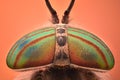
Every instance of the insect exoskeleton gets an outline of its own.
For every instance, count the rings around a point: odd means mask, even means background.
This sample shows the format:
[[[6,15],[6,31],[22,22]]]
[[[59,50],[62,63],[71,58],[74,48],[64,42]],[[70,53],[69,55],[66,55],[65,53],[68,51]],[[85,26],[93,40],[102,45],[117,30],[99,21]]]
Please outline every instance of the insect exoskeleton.
[[[85,80],[89,80],[87,79],[91,78],[91,80],[97,80],[99,79],[95,78],[94,79],[90,77],[92,73],[90,70],[103,71],[109,70],[113,68],[114,64],[114,58],[110,50],[103,41],[93,34],[84,30],[76,28],[73,28],[76,26],[72,26],[68,25],[69,19],[69,14],[73,5],[75,0],[71,0],[70,6],[68,8],[64,13],[63,19],[61,20],[62,24],[59,24],[59,20],[56,12],[51,6],[49,1],[48,0],[44,0],[46,1],[46,4],[50,11],[52,15],[52,21],[53,25],[49,26],[46,26],[46,28],[40,29],[32,32],[26,35],[16,42],[11,49],[8,54],[7,59],[7,64],[11,69],[20,70],[24,70],[39,69],[39,71],[37,73],[41,73],[40,70],[44,70],[49,69],[47,70],[52,72],[49,74],[49,78],[51,78],[52,79],[41,79],[44,80],[52,80],[54,79],[50,76],[54,74],[54,77],[56,77],[56,75],[62,74],[66,75],[66,76],[60,75],[62,76],[61,79],[65,80],[65,77],[68,76],[70,76],[66,78],[72,77],[71,78],[70,80],[74,80],[73,77],[76,77],[76,79]],[[73,72],[74,74],[72,75],[68,72]],[[75,70],[77,69],[81,70],[79,71]],[[47,74],[48,76],[48,72],[43,74]],[[54,78],[57,80],[59,80],[60,79]],[[36,80],[38,79],[34,79],[32,80]],[[84,75],[84,77],[81,76]],[[58,69],[60,68],[61,70]],[[65,67],[65,72],[64,70]],[[87,76],[90,75],[89,77]],[[77,77],[80,76],[79,78]],[[57,71],[56,69],[57,67]]]

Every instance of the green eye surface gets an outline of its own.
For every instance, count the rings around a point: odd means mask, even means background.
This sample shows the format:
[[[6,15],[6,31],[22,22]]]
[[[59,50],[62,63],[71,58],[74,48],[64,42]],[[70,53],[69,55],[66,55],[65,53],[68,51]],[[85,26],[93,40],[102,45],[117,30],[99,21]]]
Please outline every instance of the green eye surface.
[[[11,49],[9,52],[8,56],[7,57],[7,64],[10,68],[15,69],[19,69],[33,67],[44,65],[52,63],[53,55],[54,57],[55,45],[55,28],[46,28],[32,32],[28,34],[23,37],[17,42],[16,43]]]
[[[95,68],[100,69],[107,70],[111,69],[114,65],[114,59],[112,54],[108,47],[104,44],[106,43],[102,43],[104,42],[99,39],[99,38],[92,34],[86,31],[80,29],[72,28],[68,28],[68,42],[69,52],[71,63],[81,66],[86,67]]]
[[[64,46],[66,44],[68,44],[68,52],[70,63],[71,64],[73,64],[84,67],[91,68],[106,70],[113,68],[114,64],[114,58],[111,52],[104,42],[94,35],[88,32],[81,29],[73,28],[69,27],[65,29],[67,30],[65,32],[64,29],[58,29],[58,31],[56,31],[56,28],[50,27],[48,28],[46,28],[34,31],[26,35],[19,40],[11,49],[7,57],[7,64],[10,68],[15,69],[22,69],[26,68],[37,67],[47,65],[53,63],[54,63],[55,51],[59,51],[60,47]],[[61,37],[55,37],[57,36],[55,35],[67,33],[67,38]],[[55,60],[60,60],[60,56],[62,59],[62,53],[57,52],[59,57]],[[59,48],[55,48],[57,43],[59,43],[57,46],[59,46]],[[64,26],[62,25],[57,25],[60,26]],[[58,40],[57,42],[55,41]],[[59,33],[56,33],[57,32]],[[65,58],[65,55],[64,56]],[[64,62],[63,63],[64,65]]]

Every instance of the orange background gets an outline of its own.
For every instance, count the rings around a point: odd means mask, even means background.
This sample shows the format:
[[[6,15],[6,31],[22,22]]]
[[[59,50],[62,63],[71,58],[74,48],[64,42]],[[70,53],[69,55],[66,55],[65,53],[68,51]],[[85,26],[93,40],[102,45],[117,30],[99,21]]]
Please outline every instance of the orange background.
[[[50,23],[49,21],[51,18],[51,16],[47,8],[46,7],[44,0],[0,0],[0,80],[13,80],[13,79],[18,73],[8,68],[6,64],[6,57],[8,52],[14,43],[21,37],[25,34],[39,28],[42,28],[42,25]],[[70,23],[76,25],[75,27],[82,28],[97,35],[98,36],[107,44],[113,53],[113,54],[115,58],[115,65],[113,69],[108,72],[112,78],[110,79],[113,80],[120,80],[120,0],[76,0],[74,7],[72,10],[70,17],[71,21]],[[53,6],[57,11],[60,18],[61,18],[62,15],[64,10],[66,9],[68,5],[70,0],[51,0],[51,2],[53,5]],[[77,25],[81,25],[81,27],[79,26]]]

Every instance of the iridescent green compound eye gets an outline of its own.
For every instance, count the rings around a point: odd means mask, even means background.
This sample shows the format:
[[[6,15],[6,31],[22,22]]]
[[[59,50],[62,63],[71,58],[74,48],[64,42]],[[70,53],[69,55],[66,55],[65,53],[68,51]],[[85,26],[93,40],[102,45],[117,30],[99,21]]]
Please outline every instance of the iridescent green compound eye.
[[[16,43],[11,49],[7,57],[7,64],[10,68],[15,69],[19,69],[33,67],[44,65],[51,63],[54,55],[55,47],[55,29],[53,28],[46,28],[44,29],[38,30],[30,33],[26,35],[17,42]]]
[[[68,40],[69,52],[71,63],[75,64],[80,66],[93,68],[107,70],[111,69],[114,65],[114,59],[112,54],[108,47],[104,44],[106,43],[102,43],[104,42],[99,39],[99,38],[92,34],[86,31],[79,29],[73,28],[69,27],[71,28],[68,28]]]
[[[91,68],[107,70],[111,69],[114,65],[114,59],[110,50],[109,49],[99,38],[92,34],[88,32],[83,30],[70,27],[69,27],[65,29],[58,29],[56,32],[55,28],[50,27],[52,28],[47,28],[35,31],[30,33],[26,35],[22,38],[13,46],[8,55],[7,59],[7,63],[10,68],[15,69],[21,69],[35,67],[42,66],[54,63],[54,56],[56,57],[55,53],[56,49],[58,52],[60,49],[61,48],[57,49],[56,45],[58,42],[58,46],[62,47],[66,44],[68,44],[67,49],[68,47],[68,53],[66,55],[70,56],[69,57],[70,62],[67,63],[72,64],[74,64],[80,66]],[[56,37],[54,37],[58,34],[63,34],[66,32],[67,34],[66,38],[62,37],[60,39]],[[65,55],[61,53],[56,53],[60,56],[58,57],[62,57],[59,55]],[[63,28],[63,25],[56,25],[58,26],[62,26]],[[62,60],[61,60],[61,61],[65,62]],[[59,33],[56,33],[57,32]],[[66,40],[67,39],[67,42]],[[56,41],[57,40],[59,41]],[[58,58],[57,59],[58,61]]]

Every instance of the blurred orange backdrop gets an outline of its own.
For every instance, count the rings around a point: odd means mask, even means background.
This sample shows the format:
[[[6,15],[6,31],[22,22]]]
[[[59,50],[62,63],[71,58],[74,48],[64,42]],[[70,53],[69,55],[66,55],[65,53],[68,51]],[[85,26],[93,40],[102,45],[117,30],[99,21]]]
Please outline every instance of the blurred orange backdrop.
[[[50,23],[51,16],[47,8],[46,9],[45,1],[43,0],[0,0],[0,80],[13,80],[14,78],[18,73],[8,68],[6,64],[6,57],[8,52],[12,46],[19,38],[28,33],[36,29],[44,27],[42,25]],[[113,53],[113,54],[115,58],[115,65],[113,69],[108,72],[112,78],[108,80],[120,80],[120,48],[119,50],[120,46],[120,0],[76,0],[75,4],[70,15],[71,22],[70,23],[74,25],[76,26],[74,27],[82,28],[88,31],[93,33],[101,38],[109,47]],[[50,0],[53,6],[57,11],[60,18],[61,18],[62,15],[64,10],[66,9],[70,1],[71,0]]]

